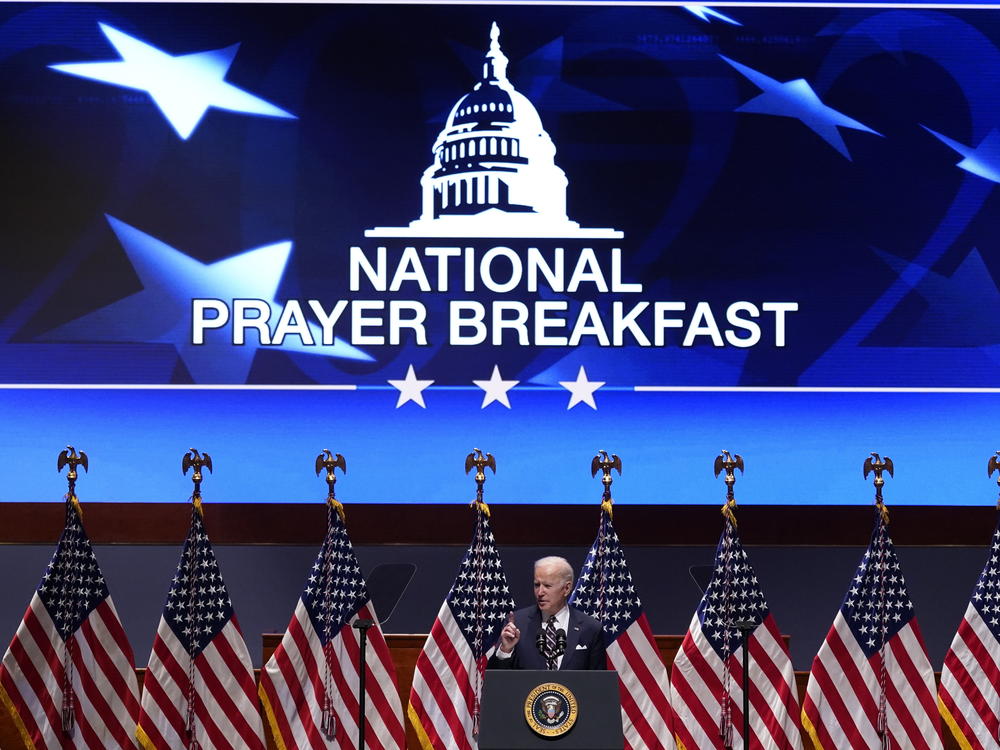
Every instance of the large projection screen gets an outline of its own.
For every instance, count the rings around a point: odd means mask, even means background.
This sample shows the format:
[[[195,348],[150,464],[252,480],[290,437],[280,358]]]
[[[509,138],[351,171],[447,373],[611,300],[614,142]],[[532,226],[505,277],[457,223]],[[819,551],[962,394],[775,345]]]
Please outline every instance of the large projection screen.
[[[190,446],[211,453],[217,470],[205,487],[207,501],[311,501],[325,494],[311,464],[323,447],[347,455],[350,473],[342,489],[351,502],[464,502],[472,498],[462,459],[474,446],[497,456],[488,498],[505,503],[591,503],[601,491],[588,470],[598,448],[623,456],[618,502],[657,504],[717,503],[722,491],[711,462],[723,447],[747,460],[740,499],[766,504],[858,504],[871,500],[860,466],[871,450],[892,456],[898,471],[886,494],[898,504],[967,505],[991,502],[985,459],[996,449],[1000,376],[1000,204],[1000,17],[994,7],[830,5],[429,4],[52,3],[0,5],[0,264],[0,452],[5,464],[0,501],[59,500],[54,455],[69,443],[91,455],[84,500],[181,501],[191,489],[179,461]]]

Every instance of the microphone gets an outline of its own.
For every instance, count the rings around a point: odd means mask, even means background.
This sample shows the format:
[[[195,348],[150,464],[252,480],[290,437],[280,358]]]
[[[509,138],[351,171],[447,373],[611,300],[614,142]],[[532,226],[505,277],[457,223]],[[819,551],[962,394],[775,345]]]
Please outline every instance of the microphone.
[[[540,629],[536,637],[536,646],[538,650],[543,656],[547,657],[549,655],[546,653],[545,640],[545,635],[544,630]]]
[[[557,657],[562,655],[566,652],[567,638],[566,631],[560,628],[556,632],[556,645],[553,657]]]

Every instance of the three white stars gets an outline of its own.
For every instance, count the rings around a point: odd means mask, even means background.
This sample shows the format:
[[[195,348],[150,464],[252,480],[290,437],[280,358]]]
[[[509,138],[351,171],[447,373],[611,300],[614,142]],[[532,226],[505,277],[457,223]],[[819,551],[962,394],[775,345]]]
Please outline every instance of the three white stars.
[[[496,364],[489,380],[473,380],[475,385],[484,391],[481,408],[485,408],[493,402],[497,402],[510,409],[509,391],[519,384],[519,380],[508,380],[503,378]],[[422,392],[436,381],[430,380],[421,380],[417,378],[413,365],[409,364],[405,378],[398,380],[388,380],[387,383],[399,391],[396,406],[398,408],[411,401],[426,409]],[[581,366],[575,381],[559,381],[560,385],[571,393],[567,409],[571,409],[579,403],[585,403],[596,411],[597,407],[593,394],[607,383],[603,381],[592,381],[588,379],[585,368]]]

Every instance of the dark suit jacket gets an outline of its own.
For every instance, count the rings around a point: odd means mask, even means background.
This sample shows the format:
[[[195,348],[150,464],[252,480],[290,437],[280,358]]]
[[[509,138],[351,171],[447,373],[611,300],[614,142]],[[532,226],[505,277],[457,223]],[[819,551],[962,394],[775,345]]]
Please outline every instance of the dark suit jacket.
[[[570,606],[566,647],[559,670],[600,670],[607,669],[606,653],[601,625],[597,620]],[[546,670],[546,662],[536,646],[536,638],[542,626],[541,614],[537,606],[533,605],[514,612],[514,623],[520,631],[520,638],[510,658],[501,660],[495,656],[490,659],[488,668],[500,668]]]

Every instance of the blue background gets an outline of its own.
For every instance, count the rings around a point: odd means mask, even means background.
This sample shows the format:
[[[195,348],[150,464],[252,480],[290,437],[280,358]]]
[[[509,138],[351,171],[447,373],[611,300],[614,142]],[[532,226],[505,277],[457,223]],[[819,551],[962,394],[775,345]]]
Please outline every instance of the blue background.
[[[886,494],[895,504],[986,504],[994,497],[983,468],[992,450],[1000,370],[998,204],[993,175],[1000,169],[1000,21],[991,10],[832,8],[722,8],[739,26],[669,7],[10,4],[0,6],[0,196],[0,412],[0,445],[9,467],[0,500],[57,500],[62,482],[43,471],[67,442],[88,451],[94,464],[80,491],[84,500],[151,501],[185,498],[191,486],[176,468],[191,446],[212,453],[218,474],[206,480],[206,498],[215,501],[302,501],[323,496],[311,459],[326,446],[347,456],[351,473],[342,490],[352,502],[462,502],[472,495],[461,461],[474,445],[497,455],[499,473],[487,487],[492,502],[594,502],[600,487],[589,478],[589,458],[601,447],[624,457],[619,503],[717,503],[723,492],[710,467],[721,447],[744,454],[749,469],[738,494],[746,503],[868,503],[859,467],[870,449],[890,454],[899,469]],[[751,349],[696,347],[547,348],[447,346],[439,313],[427,346],[363,347],[372,361],[361,362],[275,350],[258,352],[245,374],[221,350],[204,377],[168,338],[136,340],[136,319],[119,316],[120,334],[78,322],[145,288],[107,217],[113,217],[201,262],[212,263],[264,245],[288,241],[294,246],[278,286],[277,299],[347,299],[347,251],[372,226],[404,225],[420,213],[418,180],[451,105],[471,87],[494,19],[499,25],[513,85],[536,105],[569,179],[568,215],[582,224],[623,229],[624,280],[644,283],[643,300],[711,301],[718,310],[739,299],[797,301],[783,349],[766,339]],[[295,121],[210,110],[188,140],[180,139],[146,94],[54,72],[48,65],[118,59],[97,23],[105,23],[174,55],[241,44],[225,80],[297,115]],[[796,117],[795,101],[766,114],[737,111],[763,92],[720,55],[782,83],[802,77],[824,104],[879,133],[842,128],[840,149]],[[487,406],[472,379],[487,379],[493,366],[522,384],[510,392],[512,408]],[[606,386],[595,394],[598,410],[569,403],[559,380],[573,380],[580,366]],[[427,408],[403,404],[386,381],[403,377],[409,364],[435,385],[423,392]],[[573,309],[592,298],[606,311],[614,297],[585,291],[561,296]],[[205,384],[306,387],[302,390],[193,390]],[[635,392],[643,386],[729,388],[721,392]],[[64,383],[135,385],[133,390],[45,388]],[[917,389],[912,392],[811,392],[811,388]],[[432,293],[419,298],[436,311],[450,296]],[[359,385],[358,391],[307,390],[328,384]],[[979,388],[984,392],[922,392],[929,388]],[[972,172],[955,165],[971,153],[978,166]],[[756,392],[753,387],[798,388],[800,392]],[[150,321],[165,309],[149,296]]]

